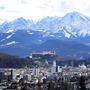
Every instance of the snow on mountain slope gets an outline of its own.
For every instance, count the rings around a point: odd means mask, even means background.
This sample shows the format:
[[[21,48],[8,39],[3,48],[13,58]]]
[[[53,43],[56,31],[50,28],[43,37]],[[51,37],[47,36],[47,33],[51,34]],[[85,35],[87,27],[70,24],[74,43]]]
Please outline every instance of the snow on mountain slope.
[[[14,41],[12,41],[6,44],[7,45],[11,45],[17,43]]]
[[[11,38],[14,34],[15,33],[13,33],[9,35],[5,38],[7,39]]]
[[[22,30],[26,29],[24,30],[30,29],[30,27],[35,23],[31,20],[27,20],[22,17],[21,17],[19,18],[18,18],[10,22],[6,21],[1,24],[0,27],[0,31],[4,33],[8,32],[7,33],[11,31],[9,30],[14,30],[14,31],[18,30]]]
[[[3,22],[0,26],[0,31],[4,33],[8,31],[10,28],[10,23],[7,21]]]
[[[5,33],[11,33],[15,31],[12,29],[10,30],[9,30]]]
[[[65,16],[61,18],[62,17],[47,17],[41,20],[36,23],[35,23],[31,20],[26,20],[23,18],[22,17],[15,20],[11,22],[5,22],[1,25],[0,26],[0,31],[5,32],[3,33],[8,32],[11,30],[28,30],[39,31],[43,33],[46,32],[45,35],[46,36],[50,35],[48,33],[48,32],[55,33],[60,33],[60,29],[62,33],[63,31],[64,36],[68,38],[73,37],[71,36],[76,37],[81,37],[90,36],[90,26],[89,28],[90,24],[90,20],[89,17],[87,17],[77,12],[72,12],[65,15]],[[58,36],[61,37],[63,36]]]
[[[0,30],[2,30],[2,32],[0,34],[0,45],[2,44],[6,44],[13,41],[22,43],[23,44],[28,44],[32,43],[37,44],[41,44],[50,39],[68,40],[72,40],[72,39],[80,42],[84,42],[86,43],[83,43],[87,45],[86,41],[87,42],[89,43],[90,37],[90,19],[87,17],[77,12],[72,12],[65,15],[65,16],[61,18],[62,17],[47,17],[41,20],[34,24],[32,20],[26,20],[23,18],[22,17],[14,20],[15,21],[9,22],[5,22],[1,25],[0,26]]]
[[[68,13],[68,14],[64,16],[60,22],[59,28],[65,27],[67,31],[73,34],[73,35],[78,37],[79,36],[83,36],[83,37],[87,35],[90,35],[90,26],[89,28],[90,24],[90,20],[85,16],[77,12],[71,12],[73,13]]]
[[[53,32],[57,32],[58,30],[58,26],[61,19],[60,17],[47,17],[37,22],[37,23],[31,28],[37,30],[41,30]]]
[[[14,45],[18,43],[19,42],[13,41],[3,44],[1,44],[0,47],[4,47]]]

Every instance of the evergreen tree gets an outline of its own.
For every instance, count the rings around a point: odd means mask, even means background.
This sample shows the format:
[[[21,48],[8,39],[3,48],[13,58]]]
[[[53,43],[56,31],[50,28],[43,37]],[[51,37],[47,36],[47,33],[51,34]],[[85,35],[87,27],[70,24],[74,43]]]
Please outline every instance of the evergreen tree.
[[[81,90],[86,90],[85,81],[85,77],[83,76],[81,76],[79,81],[80,89]]]

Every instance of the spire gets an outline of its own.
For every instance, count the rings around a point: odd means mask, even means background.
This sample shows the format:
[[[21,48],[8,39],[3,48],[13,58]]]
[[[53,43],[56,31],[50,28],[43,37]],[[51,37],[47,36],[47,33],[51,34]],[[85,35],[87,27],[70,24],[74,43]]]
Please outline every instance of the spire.
[[[54,59],[53,63],[53,67],[56,67],[56,61]]]

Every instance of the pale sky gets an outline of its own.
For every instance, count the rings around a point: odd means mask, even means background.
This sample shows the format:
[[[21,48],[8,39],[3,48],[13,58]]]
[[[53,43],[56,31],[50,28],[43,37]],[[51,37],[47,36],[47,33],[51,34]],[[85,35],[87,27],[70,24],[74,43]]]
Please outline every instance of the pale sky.
[[[58,16],[62,17],[63,16],[67,13],[69,12],[76,11],[88,16],[90,16],[90,0],[0,0],[0,20],[11,20],[21,17],[25,17],[23,18],[37,20],[47,16]]]

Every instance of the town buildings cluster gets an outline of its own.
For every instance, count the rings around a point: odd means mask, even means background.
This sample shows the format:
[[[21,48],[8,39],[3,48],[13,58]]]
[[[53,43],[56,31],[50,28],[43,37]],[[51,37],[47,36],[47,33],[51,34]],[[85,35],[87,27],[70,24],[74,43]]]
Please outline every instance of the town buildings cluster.
[[[53,60],[52,64],[48,64],[50,63],[47,60],[43,63],[46,65],[40,65],[32,67],[18,68],[1,68],[0,71],[0,88],[2,88],[2,90],[83,90],[79,88],[83,88],[81,87],[85,88],[86,90],[90,90],[90,67],[83,64],[78,66],[78,67],[69,66],[65,65],[66,66],[61,66],[57,65],[57,61],[55,60]],[[38,58],[41,59],[42,56],[44,55],[50,54],[48,55],[52,56],[56,54],[54,53],[55,54],[49,53],[44,52],[42,55],[40,53],[35,55],[36,54],[31,54],[33,55],[29,57],[32,58],[34,58],[38,60]],[[39,58],[38,56],[39,54]]]

